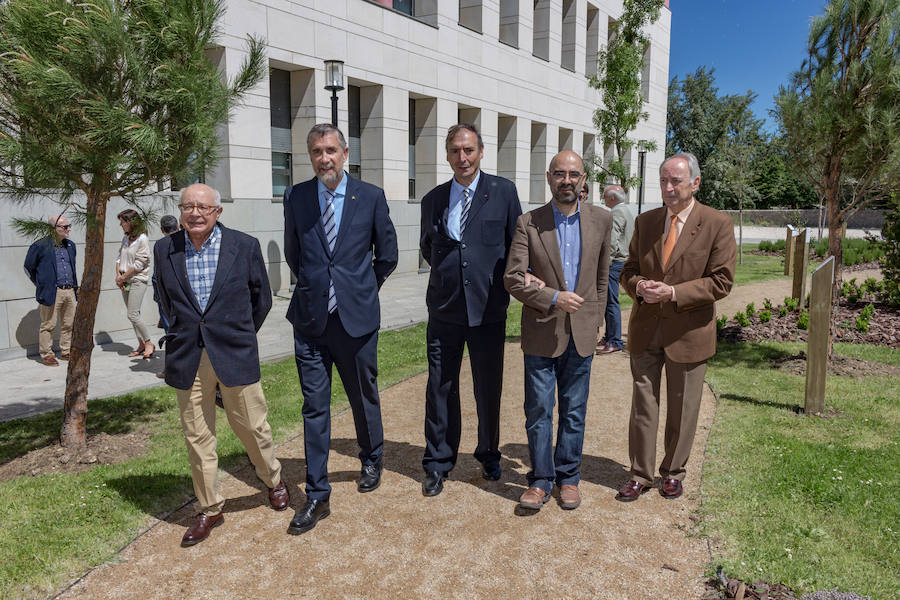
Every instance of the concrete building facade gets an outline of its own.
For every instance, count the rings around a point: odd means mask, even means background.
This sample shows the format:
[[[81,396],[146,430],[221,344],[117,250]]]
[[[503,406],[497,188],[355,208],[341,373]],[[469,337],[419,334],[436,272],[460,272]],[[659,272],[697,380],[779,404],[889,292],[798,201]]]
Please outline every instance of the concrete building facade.
[[[270,69],[268,77],[250,92],[220,133],[223,143],[222,161],[202,178],[222,193],[224,207],[222,222],[259,237],[275,294],[288,295],[292,281],[283,259],[283,189],[313,176],[306,150],[306,133],[314,123],[331,121],[331,92],[325,90],[324,59],[344,60],[345,89],[339,93],[338,123],[352,147],[348,168],[353,175],[384,188],[399,238],[401,272],[419,271],[419,203],[428,190],[452,177],[443,146],[447,128],[459,121],[476,124],[486,143],[482,169],[514,181],[525,211],[550,200],[545,174],[550,158],[562,148],[584,155],[604,154],[591,119],[600,102],[599,93],[588,85],[588,76],[596,70],[596,59],[622,9],[622,0],[228,0],[219,45],[209,53],[226,77],[235,74],[244,58],[247,34],[265,38]],[[55,205],[38,201],[23,207],[0,201],[0,275],[5,284],[0,291],[0,359],[36,351],[38,322],[34,290],[21,268],[28,243],[13,231],[9,221],[16,216],[51,216]],[[644,206],[660,203],[657,172],[664,146],[671,13],[664,7],[659,20],[648,31],[651,41],[641,82],[649,117],[633,135],[656,141],[659,151],[646,154]],[[108,219],[104,281],[96,322],[97,341],[119,340],[131,344],[131,328],[111,274],[121,232],[115,219]],[[160,212],[174,212],[175,193],[162,193],[155,197]],[[156,324],[156,308],[148,293],[143,312],[147,324]],[[79,246],[79,262],[83,262],[83,233],[75,225],[72,238]],[[122,208],[113,202],[107,214],[115,215]],[[592,200],[599,201],[599,185],[593,185]],[[638,159],[636,151],[630,159],[636,171]],[[630,202],[637,203],[637,191],[632,189]]]

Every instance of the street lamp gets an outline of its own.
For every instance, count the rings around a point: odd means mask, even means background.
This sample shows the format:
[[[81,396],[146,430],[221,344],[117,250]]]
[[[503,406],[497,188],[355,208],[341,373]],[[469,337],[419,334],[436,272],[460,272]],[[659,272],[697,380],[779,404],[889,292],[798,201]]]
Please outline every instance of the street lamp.
[[[644,194],[645,165],[646,154],[646,150],[639,150],[639,162],[640,182],[638,194],[638,214],[641,213]]]
[[[332,101],[332,126],[338,127],[338,99],[337,92],[344,89],[343,61],[339,60],[324,60],[325,68],[326,84],[324,88],[332,92],[331,103]]]

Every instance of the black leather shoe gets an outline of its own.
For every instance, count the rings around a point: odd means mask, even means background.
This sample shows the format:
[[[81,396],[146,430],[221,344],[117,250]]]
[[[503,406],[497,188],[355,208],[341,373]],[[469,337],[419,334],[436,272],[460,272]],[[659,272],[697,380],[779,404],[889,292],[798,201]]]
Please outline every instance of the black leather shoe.
[[[491,463],[487,464],[482,464],[482,477],[487,480],[496,481],[500,479],[501,475],[501,471],[499,463]]]
[[[443,489],[443,482],[446,478],[446,473],[438,471],[426,471],[425,478],[422,485],[422,489],[423,495],[428,497],[437,495],[441,493]]]
[[[297,511],[288,528],[287,533],[294,535],[298,535],[306,532],[314,528],[319,520],[326,517],[330,514],[330,508],[328,499],[310,499],[308,498],[303,508]]]
[[[380,486],[381,476],[383,469],[383,462],[379,461],[378,463],[370,465],[365,465],[361,468],[360,477],[358,484],[358,491],[362,493],[373,491]]]

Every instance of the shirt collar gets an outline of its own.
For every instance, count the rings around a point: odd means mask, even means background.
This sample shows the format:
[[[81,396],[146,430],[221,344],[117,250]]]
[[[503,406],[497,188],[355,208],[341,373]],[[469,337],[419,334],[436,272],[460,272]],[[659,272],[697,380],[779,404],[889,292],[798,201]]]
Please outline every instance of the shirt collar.
[[[688,206],[681,211],[682,212],[677,213],[678,220],[682,223],[686,222],[692,210],[695,205],[695,201],[692,197],[692,199]],[[672,216],[676,214],[671,211],[667,206],[666,213],[667,217],[667,221],[671,220]]]
[[[556,221],[570,219],[574,217],[580,217],[581,200],[579,200],[577,208],[575,212],[570,215],[566,215],[559,210],[556,206],[554,202],[551,200],[550,204]]]
[[[335,197],[345,197],[349,174],[345,170],[341,179],[334,191],[331,190]],[[328,189],[323,182],[316,177],[317,185],[317,192],[319,197],[324,197],[324,192]]]
[[[473,198],[477,189],[481,175],[480,168],[474,180],[467,186],[464,186],[457,181],[454,176],[451,181],[451,194],[461,195],[464,188],[469,189]]]
[[[208,248],[219,239],[221,235],[220,228],[220,224],[217,222],[214,226],[212,231],[206,240],[201,245],[201,251]],[[187,230],[184,230],[184,233],[186,242],[186,246],[192,253],[198,253],[189,236]]]

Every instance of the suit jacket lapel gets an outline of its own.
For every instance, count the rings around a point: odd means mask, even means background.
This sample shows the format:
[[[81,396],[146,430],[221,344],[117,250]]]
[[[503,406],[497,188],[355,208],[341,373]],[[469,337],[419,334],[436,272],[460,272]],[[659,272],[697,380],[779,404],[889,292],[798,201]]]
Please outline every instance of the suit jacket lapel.
[[[667,208],[664,206],[658,209],[658,217],[651,224],[650,239],[654,240],[653,243],[653,250],[661,272],[662,270],[662,251],[664,242],[665,230],[665,223],[667,215]]]
[[[336,255],[346,234],[350,227],[353,217],[356,213],[356,206],[359,201],[358,196],[359,187],[358,182],[347,174],[344,175],[348,178],[343,205],[341,220],[336,239],[334,253]],[[322,233],[324,238],[324,228],[322,228]],[[328,250],[326,238],[326,251]]]
[[[671,268],[697,238],[702,226],[702,219],[700,218],[701,206],[695,199],[695,203],[687,219],[677,240],[668,264],[667,272]]]
[[[549,262],[557,278],[557,281],[563,284],[565,280],[562,267],[559,246],[551,204],[548,203],[534,211],[533,223],[538,230],[538,234],[542,244],[548,257]]]
[[[585,272],[585,268],[591,267],[596,272],[596,263],[589,265],[594,261],[586,261],[585,257],[599,255],[600,248],[598,246],[600,239],[596,234],[600,229],[600,223],[593,213],[588,213],[585,209],[585,203],[580,206],[580,216],[579,221],[581,245],[580,261],[578,281],[578,285],[581,291],[576,291],[581,297],[587,297],[587,292],[584,288],[590,281],[594,281],[597,277],[589,275]]]
[[[318,187],[318,181],[315,177],[306,182],[307,188],[300,193],[301,205],[297,217],[299,231],[307,231],[305,223],[311,223],[317,234],[322,244],[325,253],[329,255],[329,250],[327,240],[321,218],[322,214],[319,206]]]
[[[233,264],[237,254],[237,248],[234,240],[231,231],[224,227],[220,228],[221,236],[219,253],[216,272],[208,300],[206,310],[208,311],[220,290],[221,290]]]
[[[489,187],[487,183],[487,176],[482,172],[481,172],[478,185],[473,196],[468,218],[469,222],[474,222],[474,219],[478,213],[489,200],[488,193]],[[449,201],[449,192],[448,194],[448,203]]]
[[[177,279],[182,288],[184,294],[199,315],[201,311],[195,295],[190,283],[187,275],[185,255],[186,239],[186,234],[181,232],[172,235],[172,241],[173,241],[169,255],[169,259]]]

